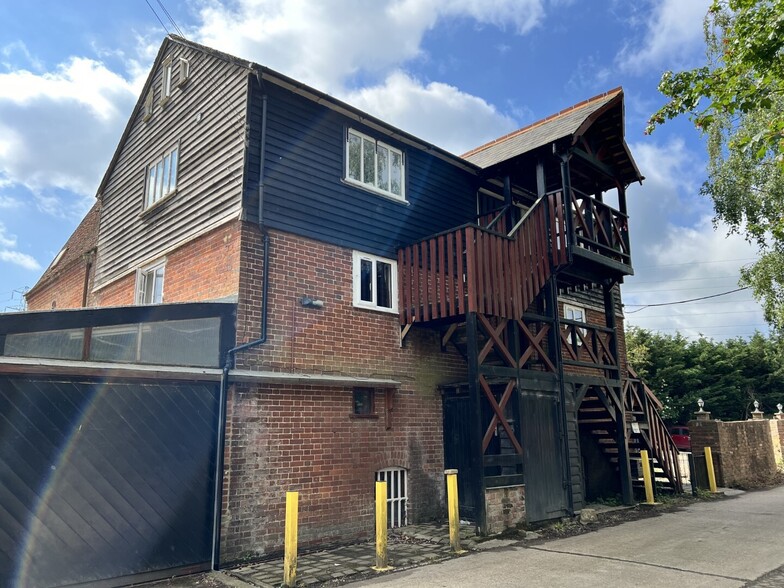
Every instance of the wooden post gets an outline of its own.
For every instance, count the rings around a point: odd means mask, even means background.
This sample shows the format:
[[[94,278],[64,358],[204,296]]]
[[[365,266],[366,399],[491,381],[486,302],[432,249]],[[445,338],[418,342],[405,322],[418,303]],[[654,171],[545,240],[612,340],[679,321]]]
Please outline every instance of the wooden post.
[[[285,546],[284,559],[284,585],[289,588],[293,588],[296,583],[297,555],[298,511],[298,492],[286,492],[286,499],[285,533],[284,542]]]
[[[704,452],[706,465],[709,484],[709,489],[711,493],[717,493],[717,487],[712,457],[712,449],[709,447],[705,447]]]
[[[372,569],[379,572],[389,570],[388,560],[387,539],[387,482],[381,481],[377,481],[375,485],[375,498],[376,506],[375,510],[376,542],[376,564]]]
[[[654,499],[652,478],[648,452],[647,450],[641,450],[641,463],[643,471],[643,475],[646,499],[646,504],[652,505],[655,503]]]
[[[450,546],[455,554],[464,553],[461,548],[460,543],[459,524],[460,526],[457,477],[458,470],[454,469],[449,469],[444,471],[447,481],[447,497],[448,507]]]
[[[482,401],[479,380],[479,338],[476,312],[469,312],[466,316],[466,333],[468,376],[468,385],[471,409],[470,438],[470,468],[473,479],[468,479],[468,485],[473,493],[476,510],[476,524],[481,534],[487,534],[485,495],[483,438],[482,415]]]

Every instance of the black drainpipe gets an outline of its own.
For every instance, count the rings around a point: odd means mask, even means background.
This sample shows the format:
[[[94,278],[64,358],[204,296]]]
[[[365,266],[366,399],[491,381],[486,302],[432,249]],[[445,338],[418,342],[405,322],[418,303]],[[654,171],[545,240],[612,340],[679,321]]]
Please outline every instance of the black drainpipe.
[[[218,421],[219,426],[216,459],[215,486],[212,546],[213,544],[211,568],[216,571],[219,565],[220,557],[220,528],[222,504],[224,459],[226,428],[226,410],[229,372],[233,368],[237,353],[247,349],[263,345],[267,339],[267,306],[269,286],[269,259],[270,239],[263,226],[264,169],[267,119],[267,96],[265,93],[262,97],[262,125],[261,129],[258,195],[258,225],[263,237],[263,261],[261,325],[260,335],[258,339],[234,347],[226,352],[221,376]],[[257,72],[257,80],[263,89],[261,74]]]

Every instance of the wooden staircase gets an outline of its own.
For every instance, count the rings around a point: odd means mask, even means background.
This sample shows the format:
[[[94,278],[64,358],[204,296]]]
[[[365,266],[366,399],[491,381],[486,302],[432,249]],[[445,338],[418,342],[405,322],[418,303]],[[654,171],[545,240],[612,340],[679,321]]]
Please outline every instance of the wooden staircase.
[[[678,452],[659,414],[661,404],[645,384],[631,372],[630,377],[623,381],[623,396],[626,412],[626,422],[628,441],[628,453],[631,466],[633,486],[642,487],[641,450],[646,449],[653,462],[653,472],[658,489],[673,492],[683,492],[677,456]],[[581,431],[588,433],[594,438],[605,456],[617,469],[619,456],[617,418],[619,414],[617,392],[593,387],[586,393],[578,411],[578,421]]]

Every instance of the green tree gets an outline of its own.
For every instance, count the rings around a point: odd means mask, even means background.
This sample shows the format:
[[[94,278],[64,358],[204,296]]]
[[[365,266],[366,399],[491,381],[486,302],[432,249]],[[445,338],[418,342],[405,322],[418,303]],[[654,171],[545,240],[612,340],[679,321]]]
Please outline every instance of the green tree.
[[[748,418],[753,408],[753,400],[759,400],[762,411],[769,415],[776,411],[776,405],[784,402],[784,354],[782,337],[776,334],[767,337],[759,333],[748,339],[739,338],[718,342],[705,338],[689,341],[679,334],[667,335],[633,327],[627,333],[628,358],[635,370],[647,383],[665,405],[664,416],[670,422],[683,423],[691,419],[700,397],[714,417],[726,420],[742,420]]]
[[[760,257],[757,262],[741,270],[741,284],[750,286],[756,298],[762,302],[766,320],[778,328],[784,327],[784,0],[714,0],[705,18],[705,36],[708,62],[702,67],[675,73],[667,70],[661,78],[659,89],[668,99],[667,103],[649,118],[647,132],[677,116],[687,114],[699,130],[707,135],[709,162],[707,180],[700,191],[714,200],[715,222],[724,221],[733,232],[742,234],[759,248]]]

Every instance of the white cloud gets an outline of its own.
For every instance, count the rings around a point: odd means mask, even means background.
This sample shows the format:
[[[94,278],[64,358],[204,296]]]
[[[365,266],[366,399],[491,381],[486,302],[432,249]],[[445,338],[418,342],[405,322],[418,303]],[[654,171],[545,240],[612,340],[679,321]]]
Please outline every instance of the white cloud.
[[[4,225],[0,222],[0,262],[5,262],[17,265],[25,269],[32,270],[41,270],[40,264],[31,256],[16,250],[17,242],[16,237],[7,233]]]
[[[623,289],[623,298],[627,308],[627,323],[672,334],[677,330],[694,339],[701,334],[718,339],[751,333],[755,327],[764,330],[761,308],[747,291],[690,303],[641,309],[636,305],[657,304],[709,296],[738,288],[739,268],[756,257],[756,250],[739,235],[728,235],[724,225],[713,228],[711,202],[697,193],[704,173],[704,162],[678,139],[662,144],[649,141],[631,146],[641,171],[647,178],[643,185],[630,187],[628,196],[633,255],[636,275],[627,279]]]
[[[645,6],[645,10],[650,10],[642,25],[646,29],[641,40],[637,33],[637,27],[633,27],[634,39],[627,42],[617,57],[617,61],[623,72],[641,74],[652,68],[680,69],[689,65],[696,58],[702,56],[703,46],[703,20],[711,0],[658,0],[648,2]]]
[[[71,58],[51,72],[37,74],[24,70],[0,74],[0,175],[7,184],[22,185],[36,195],[40,207],[48,212],[64,213],[71,203],[60,203],[55,189],[68,190],[82,196],[92,195],[109,160],[136,98],[136,93],[128,81],[99,62],[84,58]]]
[[[435,82],[424,84],[401,71],[395,71],[382,84],[351,92],[341,98],[367,112],[456,154],[462,153],[517,128],[517,123],[480,98],[463,92],[451,85]]]
[[[215,1],[206,2],[199,14],[200,24],[189,33],[202,43],[263,64],[327,92],[339,91],[358,72],[384,75],[406,61],[421,55],[423,35],[441,20],[451,18],[469,18],[480,24],[513,29],[518,35],[529,31],[544,18],[543,0],[387,0],[383,2],[366,2],[359,0],[343,0],[326,3],[319,0],[292,2],[281,0],[240,0],[228,8]]]

